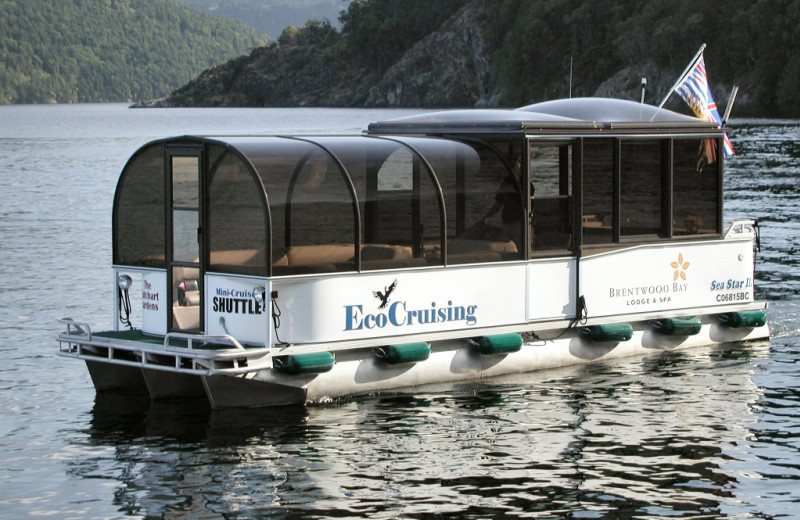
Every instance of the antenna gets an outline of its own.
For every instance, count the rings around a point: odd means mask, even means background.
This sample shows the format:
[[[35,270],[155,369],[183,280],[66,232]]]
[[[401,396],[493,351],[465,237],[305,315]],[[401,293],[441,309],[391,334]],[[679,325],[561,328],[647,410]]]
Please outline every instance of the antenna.
[[[734,85],[728,100],[723,118],[722,119],[721,126],[725,126],[729,118],[739,88],[738,84]]]
[[[573,97],[572,96],[572,91],[573,69],[573,57],[571,53],[570,55],[570,59],[569,78],[569,98]]]
[[[641,80],[641,96],[640,103],[644,104],[645,100],[645,96],[647,83],[647,79],[648,78],[644,77]]]

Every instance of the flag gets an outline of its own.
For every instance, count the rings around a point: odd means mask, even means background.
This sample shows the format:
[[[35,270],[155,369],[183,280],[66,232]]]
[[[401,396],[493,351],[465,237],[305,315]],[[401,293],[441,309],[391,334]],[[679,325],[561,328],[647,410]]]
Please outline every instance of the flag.
[[[709,88],[703,54],[701,54],[695,65],[684,77],[675,89],[692,110],[697,117],[721,126],[722,122],[715,102]],[[706,158],[709,164],[716,162],[716,148],[714,140],[706,140]],[[726,133],[723,133],[723,148],[724,156],[727,157],[734,154],[732,145]]]

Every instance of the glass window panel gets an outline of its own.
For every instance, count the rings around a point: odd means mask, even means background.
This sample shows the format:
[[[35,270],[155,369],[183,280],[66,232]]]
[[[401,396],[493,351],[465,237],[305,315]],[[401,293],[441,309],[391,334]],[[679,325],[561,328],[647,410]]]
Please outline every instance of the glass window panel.
[[[531,158],[530,167],[532,184],[535,190],[534,195],[538,198],[568,195],[571,189],[572,167],[572,144],[553,144],[536,142],[531,145]]]
[[[614,174],[613,153],[614,141],[610,139],[585,139],[583,145],[583,200],[582,223],[582,238],[584,244],[604,244],[613,242],[613,178]]]
[[[114,210],[114,264],[122,265],[165,268],[165,183],[164,150],[163,144],[157,144],[141,150],[130,161],[123,172],[118,187],[116,206]]]
[[[266,235],[267,215],[260,193],[262,188],[239,156],[229,153],[214,168],[210,174],[208,215],[209,221],[210,271],[227,272],[241,274],[265,275],[267,271],[266,266]]]
[[[533,252],[553,250],[561,250],[569,248],[572,242],[572,200],[571,196],[572,178],[573,144],[536,142],[531,145],[530,167],[532,183],[532,195],[531,205],[533,218],[531,231],[532,247]]]
[[[355,244],[355,227],[351,193],[339,167],[327,153],[321,149],[315,149],[303,162],[298,164],[298,170],[294,173],[286,208],[290,222],[286,230],[290,233],[291,245],[346,244]]]
[[[663,170],[662,145],[661,141],[623,141],[621,146],[620,211],[620,235],[661,235],[662,225],[662,174]]]
[[[391,154],[380,166],[377,176],[377,188],[379,192],[396,191],[411,191],[414,186],[413,179],[414,157],[409,149],[404,147],[394,150]]]
[[[444,193],[447,211],[448,264],[455,264],[512,260],[522,258],[522,240],[525,222],[525,195],[520,188],[515,167],[520,156],[522,145],[521,141],[500,141],[493,143],[462,143],[440,139],[416,139],[413,144],[431,164]]]
[[[199,207],[199,202],[198,167],[199,161],[198,157],[172,157],[172,177],[173,207],[185,209],[191,208],[195,209]]]
[[[172,170],[172,196],[173,200],[172,217],[172,240],[173,244],[172,257],[174,261],[185,262],[199,262],[199,229],[200,225],[199,212],[199,158],[195,156],[175,156],[171,158]]]
[[[672,218],[673,234],[677,236],[684,235],[717,233],[719,229],[719,169],[717,163],[706,165],[698,171],[699,157],[704,142],[700,139],[682,139],[673,141],[673,214]]]
[[[355,270],[355,242],[357,226],[353,206],[353,202],[347,182],[339,166],[332,157],[319,146],[305,141],[285,138],[238,140],[233,143],[247,155],[256,168],[267,191],[272,220],[273,273],[277,275],[343,271]]]
[[[330,138],[314,139],[329,149],[342,161],[354,184],[358,196],[362,231],[361,266],[363,270],[383,269],[436,264],[441,263],[441,211],[436,185],[426,166],[412,149],[394,140],[359,137],[355,138]]]
[[[180,262],[199,262],[199,249],[198,238],[199,216],[197,210],[189,210],[173,209],[173,260]]]

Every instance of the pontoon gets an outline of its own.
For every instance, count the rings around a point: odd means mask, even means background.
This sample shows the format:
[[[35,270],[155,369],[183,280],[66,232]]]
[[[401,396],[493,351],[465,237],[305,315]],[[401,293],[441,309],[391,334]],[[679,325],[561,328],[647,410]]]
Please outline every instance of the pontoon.
[[[641,103],[599,98],[579,98],[539,103],[514,110],[450,110],[373,123],[361,136],[183,136],[147,143],[132,156],[121,173],[113,204],[113,330],[94,331],[90,324],[65,317],[65,330],[57,337],[60,355],[85,360],[96,390],[135,392],[157,399],[195,396],[207,398],[213,408],[316,403],[336,398],[472,380],[626,356],[769,337],[764,302],[756,301],[754,288],[758,227],[753,220],[723,220],[723,155],[709,156],[708,149],[720,148],[724,130],[705,121]]]

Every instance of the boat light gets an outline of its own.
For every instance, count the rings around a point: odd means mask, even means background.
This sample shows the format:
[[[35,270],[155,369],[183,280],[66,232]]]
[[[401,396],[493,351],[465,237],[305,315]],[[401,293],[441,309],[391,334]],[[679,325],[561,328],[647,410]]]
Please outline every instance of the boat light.
[[[129,275],[125,274],[120,274],[118,277],[118,286],[121,290],[126,291],[129,289],[132,283],[132,279]]]
[[[253,297],[256,302],[260,304],[264,301],[265,295],[265,287],[261,286],[257,286],[253,288]]]

